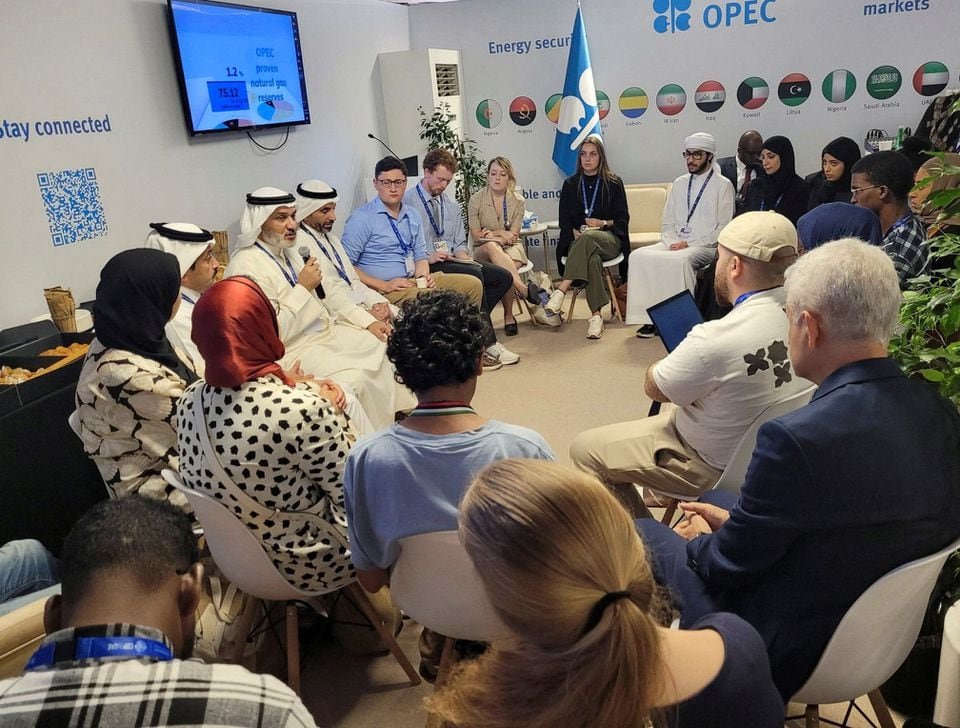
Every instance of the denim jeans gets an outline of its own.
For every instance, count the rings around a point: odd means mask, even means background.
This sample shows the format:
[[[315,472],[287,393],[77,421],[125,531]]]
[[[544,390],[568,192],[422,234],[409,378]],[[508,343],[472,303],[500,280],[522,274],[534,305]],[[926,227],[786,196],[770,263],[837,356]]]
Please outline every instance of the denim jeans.
[[[40,542],[30,539],[10,541],[0,548],[0,603],[43,589],[59,582],[57,560],[48,552]]]

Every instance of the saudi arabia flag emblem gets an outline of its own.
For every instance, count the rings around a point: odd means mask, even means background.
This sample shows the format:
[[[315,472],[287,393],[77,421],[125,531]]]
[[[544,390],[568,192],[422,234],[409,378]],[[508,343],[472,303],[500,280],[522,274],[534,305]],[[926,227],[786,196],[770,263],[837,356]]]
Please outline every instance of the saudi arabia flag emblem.
[[[494,128],[499,125],[502,120],[503,115],[501,106],[496,100],[490,99],[485,99],[478,104],[476,111],[476,117],[478,122],[485,128]]]
[[[682,87],[676,84],[667,84],[660,89],[658,93],[656,102],[657,106],[661,113],[667,116],[672,116],[680,113],[686,105],[686,92]]]
[[[721,83],[711,80],[703,83],[698,86],[695,92],[695,105],[702,111],[706,113],[712,113],[720,109],[725,102],[726,94],[725,89]]]
[[[769,87],[765,80],[759,77],[749,77],[740,84],[737,91],[737,97],[738,101],[743,108],[751,110],[757,109],[763,106],[769,95]]]
[[[829,102],[837,104],[845,102],[851,98],[856,89],[856,78],[850,71],[843,69],[837,69],[826,76],[822,84],[822,92],[824,96]]]
[[[913,76],[913,86],[917,93],[924,96],[936,96],[944,90],[949,82],[949,72],[946,66],[942,62],[931,61],[924,64],[918,68]]]
[[[879,100],[885,100],[895,95],[901,87],[902,83],[902,76],[900,71],[896,67],[888,65],[883,65],[873,70],[867,78],[866,87],[870,96]]]

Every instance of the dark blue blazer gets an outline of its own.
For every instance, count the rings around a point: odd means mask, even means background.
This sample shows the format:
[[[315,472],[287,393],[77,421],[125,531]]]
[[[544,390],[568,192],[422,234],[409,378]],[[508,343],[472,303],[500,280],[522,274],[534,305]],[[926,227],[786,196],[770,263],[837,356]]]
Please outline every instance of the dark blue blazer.
[[[726,523],[714,534],[699,537],[686,544],[688,564],[702,579],[720,609],[737,613],[756,628],[767,646],[774,681],[786,701],[808,678],[833,632],[850,605],[877,579],[903,563],[937,552],[960,536],[960,417],[955,407],[927,384],[906,378],[891,359],[870,359],[844,366],[826,378],[808,405],[762,426],[738,501]]]

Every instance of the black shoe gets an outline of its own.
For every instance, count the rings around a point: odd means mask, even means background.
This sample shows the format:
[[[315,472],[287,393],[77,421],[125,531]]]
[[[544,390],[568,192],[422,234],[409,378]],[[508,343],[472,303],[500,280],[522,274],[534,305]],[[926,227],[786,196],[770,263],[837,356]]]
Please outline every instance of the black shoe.
[[[646,324],[637,329],[636,333],[636,337],[641,338],[652,338],[658,335],[658,333],[655,326],[650,324]]]
[[[529,282],[527,288],[527,301],[532,305],[545,305],[549,298],[549,293],[532,282]]]
[[[506,323],[504,326],[504,331],[507,336],[516,336],[518,333],[518,325],[516,321],[511,323]]]

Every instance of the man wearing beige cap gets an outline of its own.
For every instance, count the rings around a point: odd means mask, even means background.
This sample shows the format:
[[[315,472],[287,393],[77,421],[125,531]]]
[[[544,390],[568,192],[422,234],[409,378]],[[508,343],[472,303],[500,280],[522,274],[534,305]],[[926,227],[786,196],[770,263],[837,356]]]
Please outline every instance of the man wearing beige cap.
[[[202,378],[204,371],[204,361],[191,337],[193,308],[200,296],[215,281],[219,263],[213,255],[213,234],[191,223],[150,223],[151,230],[144,243],[144,247],[157,249],[174,255],[179,263],[181,275],[181,302],[176,314],[165,326],[167,338],[174,347],[190,358],[194,371]]]
[[[571,460],[580,468],[596,474],[632,501],[635,497],[634,486],[696,497],[715,483],[752,420],[769,405],[809,387],[811,383],[794,375],[787,356],[788,324],[784,311],[783,272],[797,257],[797,233],[788,219],[774,212],[750,212],[735,219],[720,232],[715,283],[717,298],[735,307],[725,318],[696,325],[670,355],[652,364],[645,373],[644,392],[655,401],[674,404],[655,417],[592,429],[577,436],[571,446]]]

